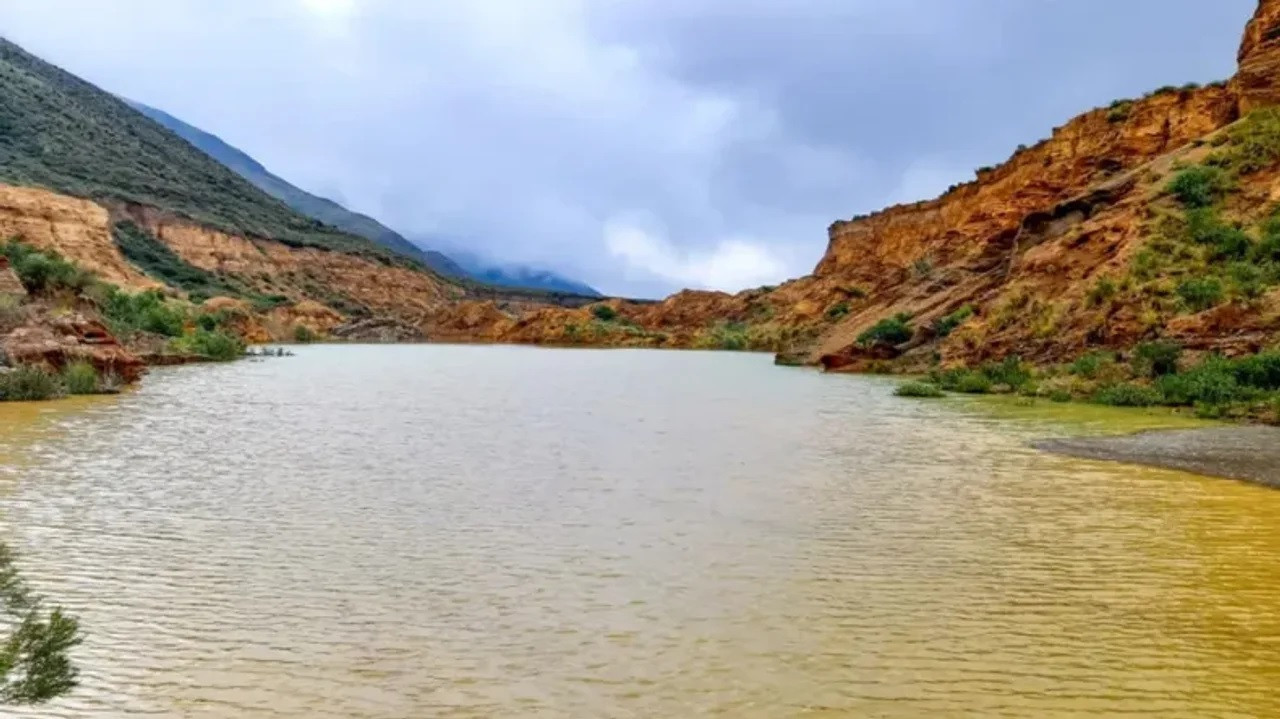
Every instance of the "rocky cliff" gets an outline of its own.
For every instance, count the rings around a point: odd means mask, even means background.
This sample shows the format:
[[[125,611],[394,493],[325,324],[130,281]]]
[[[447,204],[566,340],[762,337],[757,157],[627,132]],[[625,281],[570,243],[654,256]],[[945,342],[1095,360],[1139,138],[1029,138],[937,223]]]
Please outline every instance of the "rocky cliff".
[[[1266,240],[1261,226],[1280,197],[1280,149],[1272,157],[1267,143],[1280,147],[1280,122],[1266,123],[1266,109],[1280,102],[1280,0],[1262,0],[1243,37],[1237,74],[1226,83],[1165,89],[1086,112],[1057,128],[1047,138],[937,198],[831,224],[827,249],[810,276],[737,294],[685,290],[654,304],[612,300],[586,306],[548,296],[511,294],[459,284],[303,223],[176,149],[192,190],[171,207],[148,199],[153,184],[141,176],[128,194],[95,187],[95,201],[32,187],[0,186],[0,236],[19,236],[33,245],[57,250],[124,288],[160,287],[201,301],[211,286],[233,297],[205,301],[251,308],[274,299],[241,326],[252,339],[281,338],[300,325],[320,333],[356,339],[366,329],[373,338],[773,350],[785,361],[852,370],[889,366],[907,369],[980,362],[1014,354],[1044,363],[1066,361],[1096,347],[1123,349],[1147,338],[1170,337],[1189,347],[1235,353],[1273,343],[1280,311],[1280,273],[1245,282],[1246,264],[1273,266],[1258,253],[1221,258],[1214,250],[1170,243],[1170,234],[1188,235],[1189,220],[1169,191],[1170,182],[1190,167],[1212,165],[1230,178],[1215,198],[1214,228],[1237,228],[1254,247]],[[172,255],[166,275],[122,251],[121,222],[156,244],[148,252]],[[208,222],[200,204],[217,182],[237,187],[236,202],[220,201]],[[1213,303],[1181,296],[1187,281],[1218,282],[1225,288]],[[152,127],[124,118],[155,147],[169,148]],[[281,229],[253,233],[235,229],[254,216],[268,218],[256,226]],[[49,72],[27,56],[20,56],[22,71]],[[61,78],[81,102],[90,95],[84,86]],[[901,324],[887,338],[870,331],[888,322]],[[47,172],[48,184],[66,181],[59,164]],[[1232,167],[1228,158],[1247,151],[1258,156]],[[1183,258],[1180,265],[1150,260],[1162,253]],[[170,278],[194,275],[201,283],[184,287]]]

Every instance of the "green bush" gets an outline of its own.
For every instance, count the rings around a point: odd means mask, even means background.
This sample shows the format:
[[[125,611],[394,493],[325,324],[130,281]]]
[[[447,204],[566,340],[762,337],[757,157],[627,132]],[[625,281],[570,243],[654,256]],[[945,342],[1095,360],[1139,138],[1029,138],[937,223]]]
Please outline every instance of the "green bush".
[[[830,321],[836,321],[848,315],[850,311],[850,304],[846,301],[840,301],[831,306],[825,313],[826,318]]]
[[[115,333],[127,335],[138,330],[170,337],[179,337],[183,334],[186,318],[185,313],[168,302],[158,290],[150,290],[134,294],[110,287],[100,307],[104,317]]]
[[[202,329],[198,329],[192,333],[174,340],[172,346],[176,351],[192,354],[213,361],[228,361],[236,359],[244,354],[245,346],[237,337],[222,331],[210,332]]]
[[[1072,374],[1090,379],[1096,378],[1104,368],[1115,363],[1115,354],[1108,351],[1094,351],[1079,357],[1067,367],[1067,371]]]
[[[38,251],[23,243],[15,241],[9,241],[0,246],[0,253],[9,258],[12,268],[26,289],[33,294],[46,295],[62,291],[81,292],[92,286],[96,281],[92,273],[65,259],[55,251]]]
[[[1212,259],[1241,259],[1249,256],[1254,250],[1253,242],[1242,229],[1222,221],[1215,210],[1203,207],[1190,210],[1186,213],[1188,235],[1193,242],[1211,247]]]
[[[294,339],[296,342],[305,344],[315,342],[319,340],[320,336],[310,328],[305,325],[300,324],[295,326],[293,333]]]
[[[1182,346],[1171,342],[1158,341],[1141,343],[1135,348],[1133,364],[1135,372],[1140,375],[1153,378],[1176,373],[1182,350]]]
[[[1105,276],[1101,276],[1096,279],[1094,284],[1088,291],[1086,295],[1086,304],[1091,307],[1101,305],[1114,298],[1118,292],[1118,288],[1115,282],[1111,277]]]
[[[866,347],[880,342],[895,345],[909,341],[915,333],[909,323],[910,314],[901,313],[892,317],[881,320],[857,337],[857,344]]]
[[[957,379],[954,386],[954,390],[962,393],[973,394],[983,394],[990,393],[993,388],[993,382],[986,376],[978,372],[964,372]]]
[[[608,322],[615,320],[618,316],[616,310],[610,306],[602,304],[597,304],[590,309],[593,316],[601,321]]]
[[[1280,160],[1280,110],[1274,107],[1269,107],[1252,112],[1227,131],[1227,143],[1222,152],[1220,157],[1216,159],[1236,171],[1246,174],[1267,168]]]
[[[944,397],[945,393],[936,385],[925,382],[914,381],[904,383],[896,388],[895,395],[900,397],[919,398],[935,398]]]
[[[1234,376],[1239,384],[1264,390],[1280,390],[1280,350],[1261,353],[1248,357],[1232,361],[1229,366]]]
[[[1171,180],[1165,189],[1187,208],[1201,208],[1213,205],[1230,186],[1230,182],[1225,172],[1219,168],[1207,166],[1194,166],[1181,171]]]
[[[38,401],[63,396],[66,390],[59,376],[41,367],[32,365],[21,365],[0,374],[0,401]]]
[[[1124,383],[1109,386],[1098,391],[1094,396],[1094,401],[1100,404],[1123,407],[1146,407],[1160,404],[1163,398],[1160,392],[1152,388],[1134,384]]]
[[[998,363],[987,363],[980,368],[981,373],[994,384],[1005,385],[1015,390],[1026,384],[1031,378],[1031,370],[1016,356],[1009,356]]]
[[[79,361],[70,364],[63,369],[62,380],[69,394],[78,395],[96,394],[99,390],[99,378],[96,369],[89,362]]]
[[[1273,216],[1264,222],[1261,227],[1261,240],[1253,247],[1253,258],[1259,262],[1280,262],[1280,216]]]
[[[1227,269],[1227,274],[1232,292],[1237,296],[1252,300],[1262,296],[1266,290],[1268,279],[1262,267],[1252,262],[1234,262]]]
[[[1212,404],[1220,404],[1242,399],[1252,393],[1241,387],[1231,369],[1230,363],[1215,359],[1207,361],[1196,367],[1183,373],[1167,375],[1160,378],[1157,383],[1165,403],[1173,405],[1189,405],[1201,403]]]
[[[1223,299],[1224,291],[1221,281],[1215,277],[1187,279],[1178,286],[1177,293],[1189,309],[1196,311],[1202,311],[1220,304]]]
[[[935,332],[938,337],[945,337],[974,315],[974,308],[970,305],[964,305],[953,312],[935,321],[933,327]]]

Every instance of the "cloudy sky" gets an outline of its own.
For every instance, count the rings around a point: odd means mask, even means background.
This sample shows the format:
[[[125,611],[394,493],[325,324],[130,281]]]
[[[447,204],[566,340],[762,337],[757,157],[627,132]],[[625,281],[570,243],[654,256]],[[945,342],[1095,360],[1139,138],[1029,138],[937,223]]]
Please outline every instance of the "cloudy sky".
[[[1228,77],[1251,0],[466,0],[0,0],[0,34],[108,90],[160,108],[238,146],[293,183],[373,215],[419,242],[444,248],[455,242],[483,255],[553,268],[610,293],[654,297],[685,286],[735,290],[807,273],[821,256],[829,222],[896,202],[926,198],[1038,139],[1079,111],[1164,85]]]

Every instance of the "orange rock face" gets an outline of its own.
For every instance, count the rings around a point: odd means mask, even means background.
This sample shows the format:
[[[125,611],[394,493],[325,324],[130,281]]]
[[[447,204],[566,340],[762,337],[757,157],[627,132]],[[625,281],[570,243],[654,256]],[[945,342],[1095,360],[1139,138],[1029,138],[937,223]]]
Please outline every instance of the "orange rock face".
[[[1246,28],[1238,56],[1239,69],[1231,84],[1233,91],[1239,98],[1240,109],[1244,112],[1263,106],[1280,103],[1280,83],[1276,83],[1280,75],[1280,0],[1260,0],[1258,9]]]
[[[54,370],[60,370],[69,364],[79,361],[90,362],[101,375],[115,375],[128,384],[137,381],[146,369],[140,358],[122,347],[102,323],[77,314],[37,318],[11,332],[0,340],[0,347],[11,363],[42,365]]]

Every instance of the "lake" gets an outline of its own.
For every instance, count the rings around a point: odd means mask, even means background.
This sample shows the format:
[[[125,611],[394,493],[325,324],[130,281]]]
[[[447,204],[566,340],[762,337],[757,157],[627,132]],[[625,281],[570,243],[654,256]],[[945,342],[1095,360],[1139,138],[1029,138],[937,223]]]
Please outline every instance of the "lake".
[[[290,358],[155,370],[138,390],[119,396],[0,407],[0,534],[16,548],[31,583],[79,615],[88,639],[77,654],[84,685],[53,705],[12,713],[24,717],[404,718],[409,717],[1108,717],[1125,713],[1163,717],[1280,717],[1280,492],[1225,480],[1047,455],[1028,446],[1039,437],[1193,424],[1159,412],[953,398],[930,402],[894,398],[892,380],[774,367],[768,355],[470,346],[306,346]]]

